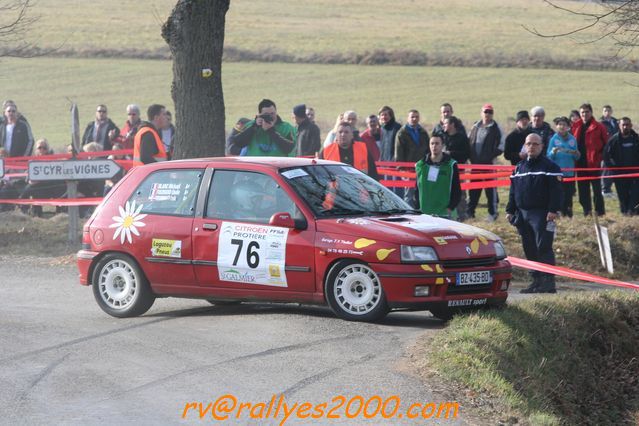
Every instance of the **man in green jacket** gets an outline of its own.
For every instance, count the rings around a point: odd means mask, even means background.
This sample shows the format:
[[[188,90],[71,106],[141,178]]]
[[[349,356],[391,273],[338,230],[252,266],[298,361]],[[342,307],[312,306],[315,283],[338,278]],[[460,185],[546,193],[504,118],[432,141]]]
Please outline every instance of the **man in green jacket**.
[[[425,157],[416,163],[416,192],[415,197],[419,208],[423,213],[437,216],[450,218],[452,212],[460,202],[461,192],[458,167],[456,161],[443,151],[443,142],[439,136],[432,136],[429,143],[431,153],[426,153]]]
[[[230,147],[232,151],[239,151],[240,155],[251,156],[295,156],[296,152],[295,148],[297,136],[295,127],[289,123],[285,122],[277,115],[277,111],[275,103],[268,99],[263,99],[258,106],[258,115],[252,120],[247,123],[242,131],[229,137]]]

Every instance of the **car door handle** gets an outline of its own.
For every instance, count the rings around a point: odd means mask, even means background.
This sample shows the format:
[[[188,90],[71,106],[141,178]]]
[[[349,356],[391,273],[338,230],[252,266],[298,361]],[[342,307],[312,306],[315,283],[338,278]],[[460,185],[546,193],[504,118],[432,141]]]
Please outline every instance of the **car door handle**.
[[[213,223],[206,223],[204,224],[203,225],[203,230],[208,231],[213,231],[217,229],[218,227],[218,225]]]

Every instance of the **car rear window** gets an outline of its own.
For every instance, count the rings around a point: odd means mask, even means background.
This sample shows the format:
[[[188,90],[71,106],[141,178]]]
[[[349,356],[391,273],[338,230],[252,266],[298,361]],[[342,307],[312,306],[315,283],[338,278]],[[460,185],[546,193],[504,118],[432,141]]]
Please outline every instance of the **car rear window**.
[[[199,187],[203,174],[203,170],[177,169],[156,171],[145,178],[128,200],[142,206],[141,213],[180,216],[194,216],[195,204]]]

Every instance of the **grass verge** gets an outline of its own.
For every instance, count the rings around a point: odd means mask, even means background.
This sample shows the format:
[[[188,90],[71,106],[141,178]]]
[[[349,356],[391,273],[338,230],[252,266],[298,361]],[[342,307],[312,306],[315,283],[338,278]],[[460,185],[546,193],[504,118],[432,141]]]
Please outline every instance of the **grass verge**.
[[[639,338],[639,294],[624,292],[598,292],[586,294],[531,299],[499,311],[491,311],[455,318],[444,333],[438,333],[433,340],[423,343],[429,346],[430,365],[442,379],[456,382],[495,401],[523,417],[526,424],[635,424],[639,418],[639,348],[636,344]]]

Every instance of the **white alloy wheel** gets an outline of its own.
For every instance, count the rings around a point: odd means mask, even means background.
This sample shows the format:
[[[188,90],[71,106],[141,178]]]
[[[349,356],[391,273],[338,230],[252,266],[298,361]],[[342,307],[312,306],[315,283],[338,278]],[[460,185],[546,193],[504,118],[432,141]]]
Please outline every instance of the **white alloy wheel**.
[[[99,273],[97,285],[99,286],[99,294],[106,305],[112,309],[121,310],[128,308],[134,301],[137,295],[139,283],[136,273],[128,263],[120,259],[116,259],[109,262],[102,267]]]
[[[331,270],[328,276],[326,290],[327,301],[335,313],[340,317],[348,320],[365,321],[373,321],[384,317],[388,311],[383,289],[379,277],[368,265],[350,260],[345,260],[337,263]]]

